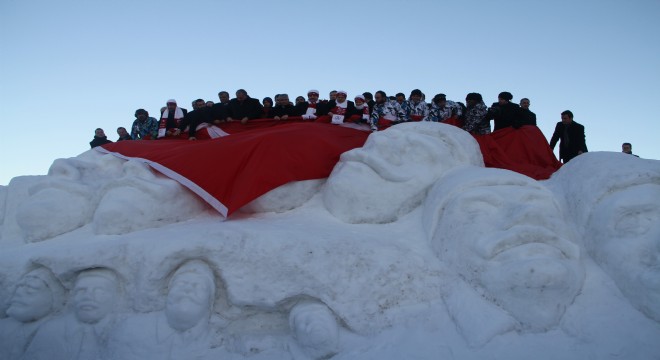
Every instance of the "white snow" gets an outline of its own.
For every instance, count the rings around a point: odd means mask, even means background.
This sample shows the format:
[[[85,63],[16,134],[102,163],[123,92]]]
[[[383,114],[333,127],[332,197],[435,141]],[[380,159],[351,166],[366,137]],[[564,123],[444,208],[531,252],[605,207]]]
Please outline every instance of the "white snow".
[[[46,176],[16,177],[0,193],[0,359],[20,359],[24,351],[29,359],[220,359],[532,359],[651,359],[660,357],[660,263],[660,162],[614,153],[591,153],[578,156],[547,181],[538,182],[509,171],[483,168],[477,143],[460,130],[440,124],[404,124],[371,135],[365,147],[345,153],[329,179],[288,184],[272,191],[225,220],[184,187],[138,163],[90,151],[73,158],[56,160]]]

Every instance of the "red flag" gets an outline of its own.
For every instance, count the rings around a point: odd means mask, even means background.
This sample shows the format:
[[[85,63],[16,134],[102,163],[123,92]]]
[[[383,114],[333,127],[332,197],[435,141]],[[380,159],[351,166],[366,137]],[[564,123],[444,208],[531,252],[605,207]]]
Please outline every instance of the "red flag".
[[[269,191],[289,182],[324,178],[328,177],[343,152],[363,145],[369,135],[369,132],[334,125],[314,123],[279,123],[273,119],[268,122],[253,122],[251,128],[261,128],[253,132],[232,123],[226,131],[240,129],[231,135],[212,140],[198,141],[165,140],[149,141],[126,141],[113,143],[95,149],[124,158],[142,160],[158,171],[189,188],[225,216],[231,215],[236,210]]]
[[[480,146],[486,166],[511,170],[528,176],[537,180],[547,179],[563,165],[558,161],[541,131],[535,126],[527,125],[519,129],[505,128],[488,135],[473,135]]]

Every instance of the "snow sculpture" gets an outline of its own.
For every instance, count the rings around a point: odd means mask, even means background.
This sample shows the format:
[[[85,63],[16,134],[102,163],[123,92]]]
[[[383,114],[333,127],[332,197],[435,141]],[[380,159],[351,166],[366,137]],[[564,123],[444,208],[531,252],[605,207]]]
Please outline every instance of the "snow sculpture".
[[[7,311],[8,318],[0,320],[0,359],[17,359],[24,353],[29,341],[34,335],[39,327],[48,316],[57,311],[65,304],[65,291],[59,280],[46,267],[38,267],[24,275],[18,283],[9,303]]]
[[[215,283],[213,273],[207,264],[199,260],[191,260],[179,268],[173,275],[169,285],[169,291],[165,311],[168,323],[172,328],[178,331],[187,331],[196,326],[207,324],[213,307],[213,301],[215,297]]]
[[[138,315],[126,320],[112,335],[111,344],[115,352],[112,357],[116,359],[143,359],[148,358],[169,359],[202,358],[212,346],[212,337],[214,333],[210,326],[216,291],[214,274],[208,264],[201,260],[189,260],[179,267],[170,278],[168,285],[168,292],[164,311]]]
[[[89,222],[93,207],[93,189],[85,185],[68,181],[56,181],[36,185],[30,189],[30,199],[19,207],[16,219],[19,226],[23,231],[28,242],[41,241],[76,229]]]
[[[578,246],[571,242],[572,235],[564,219],[559,205],[550,191],[531,178],[505,170],[471,167],[454,170],[436,183],[430,191],[425,203],[423,222],[435,253],[451,268],[456,269],[458,275],[485,297],[505,310],[518,321],[521,328],[532,331],[543,331],[557,324],[566,309],[580,290],[584,275],[579,259],[580,255]],[[461,314],[454,314],[455,319],[460,318]]]
[[[318,193],[326,179],[314,179],[316,180],[294,181],[276,188],[254,200],[241,208],[241,212],[251,213],[274,212],[284,212],[300,206],[310,199],[314,194]]]
[[[339,326],[336,318],[329,308],[325,304],[318,302],[304,301],[295,305],[291,310],[289,317],[289,321],[290,327],[297,344],[304,354],[314,359],[326,359],[331,357],[339,351]],[[295,350],[291,350],[295,355]]]
[[[103,195],[93,217],[93,226],[96,234],[124,234],[142,229],[158,227],[171,223],[187,220],[202,212],[207,206],[194,194],[174,180],[156,174],[146,164],[133,160],[129,160],[124,163],[122,170],[122,176],[104,185],[101,190]]]
[[[98,158],[85,153],[77,158],[55,160],[49,170],[49,175],[42,177],[32,185],[28,187],[28,198],[21,202],[16,212],[15,219],[23,234],[25,240],[29,242],[42,241],[71,231],[83,226],[88,223],[99,200],[98,192],[99,184],[106,182],[113,177],[123,161],[119,159]]]
[[[577,227],[583,230],[583,239],[585,248],[590,255],[609,275],[632,304],[643,313],[656,321],[660,322],[660,161],[636,158],[627,154],[599,152],[584,154],[576,158],[563,167],[550,180],[554,188],[563,195],[569,211],[578,222]]]
[[[206,209],[206,205],[194,194],[175,181],[157,174],[147,165],[136,160],[127,161],[111,155],[102,155],[95,151],[89,151],[76,158],[56,160],[51,167],[48,176],[39,177],[28,186],[28,196],[19,205],[14,217],[24,239],[28,242],[40,241],[70,232],[91,223],[96,234],[124,234],[142,229],[162,226],[170,223],[187,220],[199,214]]]
[[[25,358],[34,359],[93,359],[102,358],[105,351],[110,333],[117,323],[117,313],[120,308],[120,298],[122,294],[122,287],[118,277],[114,271],[106,268],[94,268],[82,271],[78,274],[74,287],[71,292],[72,314],[68,314],[45,323],[37,332],[32,342],[25,353]]]
[[[7,186],[1,186],[0,184],[0,229],[2,229],[2,227],[1,227],[4,222],[6,210],[7,196]],[[0,230],[0,238],[2,237],[1,234],[2,233]]]
[[[383,131],[371,134],[362,148],[357,148],[342,154],[340,160],[328,179],[323,194],[323,198],[326,208],[336,217],[348,223],[384,223],[393,222],[419,205],[424,198],[428,187],[445,172],[454,167],[462,165],[470,165],[483,166],[483,160],[477,143],[470,134],[454,126],[428,122],[403,123]]]

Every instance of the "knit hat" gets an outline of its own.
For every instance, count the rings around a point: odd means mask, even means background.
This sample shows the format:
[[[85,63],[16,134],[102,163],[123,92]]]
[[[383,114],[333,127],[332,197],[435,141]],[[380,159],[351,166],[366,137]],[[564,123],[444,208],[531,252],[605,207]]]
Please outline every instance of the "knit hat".
[[[170,99],[166,101],[167,104],[172,103],[177,104],[176,100],[172,99]]]
[[[310,94],[314,94],[319,95],[319,91],[315,89],[310,89],[312,90],[309,90],[307,94],[309,95]]]

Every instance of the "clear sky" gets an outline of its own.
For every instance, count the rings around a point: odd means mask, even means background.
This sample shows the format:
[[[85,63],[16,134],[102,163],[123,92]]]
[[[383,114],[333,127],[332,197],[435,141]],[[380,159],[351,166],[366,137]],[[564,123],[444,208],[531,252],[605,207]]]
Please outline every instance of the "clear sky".
[[[0,142],[0,185],[5,185],[15,176],[45,174],[55,158],[72,157],[88,150],[96,127],[104,128],[109,139],[116,140],[116,127],[130,127],[138,107],[156,115],[167,99],[174,98],[186,109],[195,98],[217,101],[218,91],[245,88],[252,97],[261,98],[287,92],[292,99],[315,87],[325,98],[331,89],[344,89],[352,96],[367,91],[384,90],[390,95],[419,88],[429,97],[444,92],[450,100],[463,101],[468,92],[480,92],[488,105],[497,100],[498,92],[511,91],[515,101],[528,96],[542,132],[549,138],[563,110],[570,109],[585,128],[590,151],[620,151],[621,142],[632,142],[634,154],[660,160],[660,118],[656,105],[660,96],[660,0],[510,1],[366,1],[186,1],[0,0],[0,122],[4,130]]]

